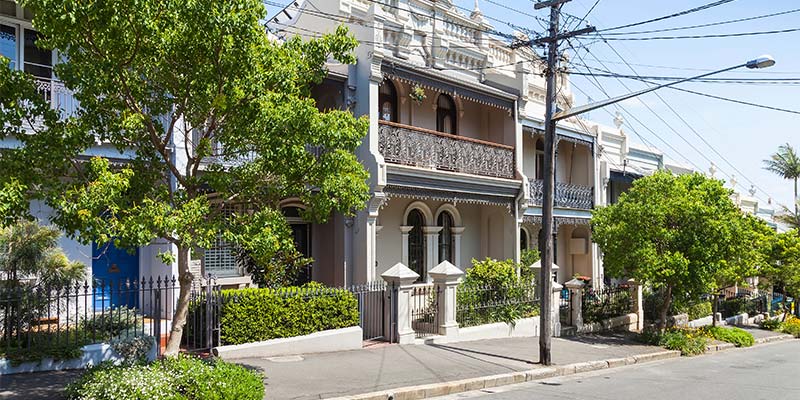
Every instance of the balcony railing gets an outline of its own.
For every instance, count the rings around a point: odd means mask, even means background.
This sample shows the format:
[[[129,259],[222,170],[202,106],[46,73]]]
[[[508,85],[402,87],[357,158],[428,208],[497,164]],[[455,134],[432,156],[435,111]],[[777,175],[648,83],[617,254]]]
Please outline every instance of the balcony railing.
[[[379,151],[387,162],[398,164],[409,165],[470,174],[511,179],[515,178],[515,159],[513,147],[455,135],[447,134],[385,121],[381,121],[379,131]]]
[[[593,208],[593,187],[556,182],[555,189],[555,195],[554,202],[556,207],[560,207],[578,209],[589,209]],[[541,206],[543,202],[543,181],[530,179],[530,191],[529,195],[531,205]]]
[[[79,106],[78,102],[75,98],[72,91],[66,88],[63,83],[57,80],[35,77],[35,84],[38,91],[46,101],[50,103],[51,107],[56,110],[60,111],[62,117],[66,118],[75,114]]]

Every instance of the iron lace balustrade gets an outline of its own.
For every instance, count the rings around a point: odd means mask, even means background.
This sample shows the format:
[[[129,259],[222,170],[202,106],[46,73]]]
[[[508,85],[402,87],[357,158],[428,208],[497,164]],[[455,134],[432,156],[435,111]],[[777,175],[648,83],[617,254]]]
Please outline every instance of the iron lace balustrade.
[[[554,202],[556,207],[561,207],[577,209],[593,209],[593,187],[588,186],[576,185],[560,182],[556,182]],[[541,206],[543,202],[543,181],[531,179],[529,193],[531,205]]]
[[[58,110],[63,118],[74,115],[77,111],[79,104],[72,91],[66,88],[64,84],[58,80],[36,77],[34,81],[37,91],[51,106],[54,110]]]
[[[511,179],[515,178],[515,156],[513,147],[404,125],[380,120],[379,135],[379,151],[387,162],[478,175]]]

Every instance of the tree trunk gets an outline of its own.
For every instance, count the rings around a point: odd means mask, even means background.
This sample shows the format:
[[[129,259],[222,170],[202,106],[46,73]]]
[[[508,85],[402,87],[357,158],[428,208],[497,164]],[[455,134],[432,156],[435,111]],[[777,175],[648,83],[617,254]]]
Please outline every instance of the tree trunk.
[[[664,301],[660,310],[660,314],[659,318],[658,329],[661,333],[665,330],[667,323],[667,314],[672,302],[672,287],[668,284],[664,297]]]
[[[798,179],[796,176],[794,179],[794,196],[793,200],[795,211],[795,219],[799,218],[798,217]]]
[[[785,322],[786,318],[789,313],[789,311],[786,306],[786,300],[787,296],[786,294],[785,285],[781,285],[782,295],[782,307],[784,311],[782,319],[782,322]]]
[[[189,256],[190,248],[186,247],[178,247],[178,261],[179,281],[180,287],[178,299],[172,323],[171,331],[164,355],[167,356],[173,356],[178,354],[188,311],[191,289],[193,278],[189,270]]]
[[[716,317],[718,312],[719,312],[719,298],[715,295],[712,299],[712,326],[715,327],[717,326],[717,321]]]

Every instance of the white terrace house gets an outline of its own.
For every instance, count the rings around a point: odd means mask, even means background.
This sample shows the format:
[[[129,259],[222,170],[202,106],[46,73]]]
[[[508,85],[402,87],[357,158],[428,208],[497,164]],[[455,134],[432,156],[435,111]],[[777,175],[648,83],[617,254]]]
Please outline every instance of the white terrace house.
[[[79,106],[73,96],[58,80],[52,69],[59,56],[51,51],[38,48],[35,44],[38,34],[31,25],[31,14],[10,0],[0,0],[0,55],[11,60],[11,68],[23,70],[34,76],[42,96],[51,103],[52,107],[61,111],[64,116],[72,115]],[[124,250],[114,248],[113,243],[101,248],[94,245],[84,245],[62,236],[60,245],[71,260],[82,262],[86,267],[86,278],[110,279],[116,282],[127,279],[136,280],[157,275],[170,275],[177,272],[177,265],[165,265],[159,261],[157,254],[162,251],[170,251],[171,245],[162,241],[155,241],[150,245],[139,248],[133,255]],[[87,150],[80,158],[84,160],[96,156],[105,157],[118,164],[125,163],[127,158],[132,157],[132,153],[121,153],[111,146],[100,143]],[[31,204],[31,210],[44,224],[53,211],[42,203],[36,202]],[[12,148],[20,144],[9,138],[0,138],[0,152],[4,148]],[[115,299],[113,305],[121,305],[129,300]],[[95,302],[102,301],[95,296]]]

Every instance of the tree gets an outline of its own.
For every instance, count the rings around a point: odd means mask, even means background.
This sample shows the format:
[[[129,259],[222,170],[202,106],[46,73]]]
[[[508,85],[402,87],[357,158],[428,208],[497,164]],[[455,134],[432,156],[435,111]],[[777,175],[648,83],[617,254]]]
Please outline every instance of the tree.
[[[292,197],[307,206],[302,216],[310,222],[323,222],[334,212],[351,213],[368,199],[367,173],[354,154],[368,128],[368,121],[345,111],[318,111],[310,90],[326,76],[325,62],[332,59],[344,63],[355,63],[352,53],[358,42],[342,27],[315,40],[288,39],[284,42],[272,42],[261,24],[267,15],[260,0],[112,0],[94,3],[69,0],[20,0],[35,15],[34,26],[44,39],[36,45],[57,50],[64,57],[54,71],[81,104],[76,115],[63,120],[47,119],[35,136],[18,129],[8,132],[23,144],[19,149],[3,153],[0,166],[13,166],[20,171],[0,182],[9,187],[10,177],[19,181],[30,197],[41,198],[55,209],[54,223],[82,242],[114,243],[118,247],[133,248],[164,237],[176,251],[160,255],[165,263],[177,262],[180,289],[166,354],[177,354],[187,314],[192,276],[189,270],[190,250],[208,248],[218,236],[261,260],[295,251],[289,227],[279,209],[281,201]],[[133,157],[113,167],[108,159],[96,158],[79,163],[78,156],[97,142],[109,145]],[[11,94],[25,100],[14,105],[36,104],[29,80],[27,85]],[[44,110],[22,108],[13,115],[44,114]]]
[[[757,238],[754,226],[757,222],[744,216],[730,199],[730,191],[719,181],[707,178],[700,174],[675,176],[668,172],[658,172],[653,175],[635,181],[631,189],[622,195],[616,204],[594,210],[592,219],[593,239],[604,253],[604,267],[609,275],[630,277],[661,291],[665,296],[659,311],[659,329],[665,328],[668,309],[675,300],[684,301],[699,300],[703,294],[716,293],[724,284],[740,281],[750,274],[758,259],[758,246],[753,245]]]
[[[800,208],[797,203],[798,199],[798,179],[800,179],[800,158],[788,142],[787,144],[779,146],[778,151],[771,155],[770,159],[764,161],[764,169],[774,173],[785,179],[789,179],[794,181],[794,194],[793,201],[795,209],[794,216],[800,215]]]
[[[774,240],[771,241],[768,253],[768,261],[760,271],[760,276],[765,277],[770,285],[781,288],[783,293],[784,320],[790,311],[786,307],[786,297],[790,295],[796,298],[800,295],[800,233],[796,230],[792,230],[784,233],[776,234]]]

